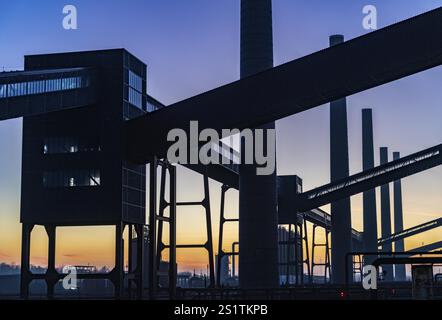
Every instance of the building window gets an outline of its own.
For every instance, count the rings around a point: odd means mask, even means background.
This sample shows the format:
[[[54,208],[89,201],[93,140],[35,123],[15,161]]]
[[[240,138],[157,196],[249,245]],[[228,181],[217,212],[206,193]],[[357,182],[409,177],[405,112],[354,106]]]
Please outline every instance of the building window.
[[[76,137],[51,137],[44,140],[43,149],[43,154],[60,154],[71,153],[86,152],[101,151],[98,142],[93,139],[87,139],[87,141],[83,141]]]
[[[22,82],[6,84],[0,84],[0,98],[16,97],[28,95],[42,94],[45,93],[61,91],[72,90],[81,88],[89,86],[89,81],[87,78],[78,76],[79,77],[71,77],[54,79],[40,80],[26,82]]]
[[[143,108],[143,103],[142,94],[143,90],[142,87],[143,81],[141,77],[140,77],[130,70],[128,71],[129,75],[128,98],[129,103],[141,109]]]
[[[95,169],[89,170],[62,171],[45,172],[43,175],[43,183],[44,187],[52,188],[63,187],[71,188],[76,187],[96,187],[100,186],[101,182],[100,175],[100,171]]]

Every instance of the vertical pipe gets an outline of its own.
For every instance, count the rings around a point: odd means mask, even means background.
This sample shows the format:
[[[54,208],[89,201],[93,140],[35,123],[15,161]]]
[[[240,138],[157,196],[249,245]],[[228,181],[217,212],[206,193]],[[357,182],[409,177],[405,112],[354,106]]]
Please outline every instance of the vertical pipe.
[[[229,188],[227,185],[223,185],[221,189],[221,196],[220,213],[219,228],[218,249],[218,255],[217,264],[216,269],[217,267],[216,276],[216,283],[218,287],[222,287],[221,278],[221,263],[224,256],[223,245],[223,237],[225,218],[225,197],[226,193]]]
[[[363,192],[363,225],[364,229],[363,236],[363,249],[367,252],[376,252],[378,249],[377,241],[378,237],[377,232],[377,223],[376,200],[376,193],[375,189],[371,189]],[[362,109],[362,130],[363,148],[362,152],[363,164],[363,171],[371,169],[374,167],[374,153],[373,132],[372,109]],[[365,263],[370,264],[376,257],[365,257]]]
[[[332,253],[332,273],[333,283],[338,284],[345,284],[345,265],[347,262],[349,270],[351,270],[351,261],[346,261],[346,254],[352,250],[351,245],[352,240],[351,235],[351,213],[350,198],[345,198],[331,204],[331,215],[332,219],[331,223]],[[348,134],[347,123],[346,97],[330,103],[330,170],[332,182],[349,176]],[[341,35],[332,35],[330,38],[330,47],[343,43],[345,38]],[[349,281],[351,281],[351,274],[348,274]]]
[[[278,251],[278,245],[277,232],[278,220],[276,208],[276,173],[262,177],[256,175],[256,165],[248,165],[242,164],[240,168],[239,188],[240,192],[239,201],[239,241],[241,245],[241,250],[239,262],[240,287],[245,289],[256,288],[273,288],[279,286]],[[272,0],[241,0],[241,78],[243,78],[273,67]],[[274,121],[259,129],[275,129]],[[268,149],[265,141],[264,150]]]
[[[156,232],[157,198],[157,167],[158,165],[157,158],[153,155],[150,165],[150,178],[149,194],[150,192],[149,201],[149,266],[149,291],[150,299],[154,299],[156,294],[157,284],[157,276],[156,253]]]
[[[215,285],[215,275],[214,258],[213,245],[212,226],[211,215],[210,198],[209,179],[207,173],[203,175],[204,183],[204,194],[205,192],[204,201],[204,206],[206,214],[207,241],[207,246],[209,261],[209,271],[210,279],[209,286],[214,289]]]
[[[169,265],[169,278],[170,298],[175,300],[176,296],[177,269],[176,256],[176,206],[176,167],[172,165],[168,165],[169,171],[170,182],[169,183],[169,218],[169,235],[170,239],[169,248],[170,252]]]
[[[134,257],[133,246],[133,226],[132,224],[128,224],[128,244],[129,242],[128,249],[128,273],[129,275],[133,273],[134,275],[136,272],[136,270],[134,270],[133,261]],[[132,297],[132,281],[129,277],[128,283],[127,281],[128,287],[128,289],[129,299],[133,298]]]
[[[381,186],[381,224],[382,238],[385,238],[391,236],[391,220],[390,195],[389,184]],[[393,281],[394,277],[393,272],[393,265],[386,265],[382,267],[385,281]],[[388,163],[388,148],[382,147],[380,150],[380,165]],[[382,252],[392,252],[392,243],[386,243],[382,245]]]
[[[402,195],[401,180],[395,180],[394,183],[394,232],[397,233],[403,231],[403,218]],[[395,265],[395,281],[406,281],[406,272],[405,265],[401,264],[402,265]],[[405,252],[404,238],[395,242],[395,252]],[[393,160],[397,160],[400,159],[400,152],[393,152]]]

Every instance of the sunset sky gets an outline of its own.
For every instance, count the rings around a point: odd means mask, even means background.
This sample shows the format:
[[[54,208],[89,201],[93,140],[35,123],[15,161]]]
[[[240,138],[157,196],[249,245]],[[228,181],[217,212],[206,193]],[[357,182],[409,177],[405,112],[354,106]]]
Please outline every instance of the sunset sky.
[[[208,1],[204,0],[129,0],[109,1],[73,0],[68,3],[77,6],[79,30],[67,31],[62,28],[62,9],[66,2],[57,0],[16,0],[2,3],[0,14],[0,70],[23,69],[23,55],[44,53],[119,48],[125,48],[148,64],[148,93],[167,105],[173,103],[239,79],[239,0]],[[442,143],[442,68],[439,67],[389,84],[351,96],[348,100],[350,163],[351,174],[362,170],[361,108],[373,107],[374,135],[376,163],[379,164],[379,147],[388,146],[391,160],[393,150],[406,155]],[[376,5],[378,12],[378,23],[380,28],[442,5],[442,0],[399,1],[395,0],[316,0],[273,0],[275,66],[327,47],[329,34],[343,33],[346,40],[368,33],[362,27],[362,7],[367,4]],[[277,141],[278,175],[297,174],[303,178],[304,191],[329,182],[329,106],[322,106],[277,122]],[[0,249],[0,262],[19,263],[21,231],[19,222],[21,159],[21,119],[0,122]],[[57,264],[113,265],[113,228],[98,228],[63,228],[58,231]],[[405,179],[402,184],[405,229],[442,216],[442,168],[438,167]],[[178,243],[205,243],[205,223],[201,208],[188,208],[178,210]],[[202,177],[180,168],[178,178],[178,201],[202,200]],[[205,270],[206,252],[197,250],[179,250],[178,255],[179,270]],[[33,234],[32,264],[45,265],[47,241],[42,228],[37,228]],[[214,240],[216,245],[218,237],[220,185],[214,181],[211,185]],[[442,240],[438,229],[406,240],[406,250]],[[352,197],[353,227],[362,231],[362,195]],[[230,191],[227,212],[232,217],[237,215],[238,192]],[[237,225],[227,226],[225,247],[229,248],[232,241],[237,240]]]

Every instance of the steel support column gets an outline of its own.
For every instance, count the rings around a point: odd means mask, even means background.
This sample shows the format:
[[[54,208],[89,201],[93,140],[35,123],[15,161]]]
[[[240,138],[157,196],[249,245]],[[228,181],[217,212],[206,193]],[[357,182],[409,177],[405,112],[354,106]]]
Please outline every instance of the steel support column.
[[[114,293],[116,299],[121,299],[124,289],[124,244],[123,235],[125,227],[124,223],[120,223],[115,225],[115,266],[112,272],[112,280],[114,287]]]
[[[345,257],[348,252],[351,252],[351,213],[350,198],[344,198],[335,202],[331,203],[331,224],[332,260],[332,279],[335,284],[345,284]],[[348,132],[347,125],[347,110],[346,97],[330,103],[330,166],[331,182],[345,178],[349,176]],[[341,35],[334,35],[330,37],[330,47],[336,46],[344,42],[344,37]]]
[[[385,238],[391,236],[391,220],[390,195],[389,184],[381,185],[381,224],[382,238]],[[393,265],[386,265],[382,267],[384,275],[384,279],[387,281],[393,281],[394,277],[393,272]],[[384,164],[388,162],[388,148],[382,147],[380,150],[380,165]],[[392,252],[392,243],[384,243],[382,246],[382,252]]]
[[[29,285],[32,279],[30,269],[30,256],[31,234],[35,225],[23,223],[22,226],[22,240],[21,263],[20,286],[20,295],[22,299],[27,299],[29,296]]]
[[[221,188],[220,216],[219,225],[218,251],[218,256],[216,270],[216,283],[218,287],[222,287],[221,278],[221,267],[222,259],[226,256],[233,256],[233,264],[234,262],[234,251],[228,252],[223,251],[224,231],[224,224],[230,222],[238,222],[240,219],[228,218],[225,217],[225,202],[226,194],[231,188],[224,184]],[[233,265],[233,270],[235,268]]]
[[[48,238],[48,266],[45,279],[47,287],[47,295],[48,299],[54,299],[54,294],[55,286],[58,281],[58,273],[55,267],[56,245],[56,227],[53,225],[46,225],[45,228]]]
[[[402,195],[402,191],[401,180],[397,180],[393,182],[394,192],[394,232],[398,233],[403,231],[403,218]],[[401,264],[397,264],[394,266],[395,270],[395,281],[406,281],[406,270],[405,265]],[[394,252],[398,251],[401,252],[405,251],[404,239],[399,239],[401,240],[396,241],[394,245]],[[397,160],[400,159],[400,152],[393,152],[393,160]]]
[[[155,299],[156,295],[157,287],[157,266],[156,262],[157,254],[156,238],[157,208],[157,172],[158,162],[157,157],[153,156],[150,163],[149,191],[150,195],[149,198],[149,293],[150,299]]]
[[[239,187],[240,192],[239,209],[239,241],[241,245],[241,258],[239,262],[239,273],[240,287],[244,289],[261,288],[274,288],[279,286],[278,249],[277,229],[278,225],[278,220],[276,208],[276,173],[266,176],[257,176],[256,171],[257,166],[241,164],[240,168]],[[272,0],[241,0],[241,79],[273,67]],[[271,122],[258,129],[275,129],[275,123]],[[265,141],[263,150],[267,149],[267,141]],[[242,154],[244,157],[244,143],[242,143]]]
[[[376,194],[375,189],[371,189],[363,192],[363,224],[364,228],[363,235],[363,243],[364,251],[374,252],[378,250],[377,241],[378,237],[377,230]],[[362,149],[363,171],[365,171],[374,168],[374,155],[373,132],[372,109],[362,109],[362,128],[363,150]],[[377,257],[369,256],[364,258],[365,263],[370,264]]]

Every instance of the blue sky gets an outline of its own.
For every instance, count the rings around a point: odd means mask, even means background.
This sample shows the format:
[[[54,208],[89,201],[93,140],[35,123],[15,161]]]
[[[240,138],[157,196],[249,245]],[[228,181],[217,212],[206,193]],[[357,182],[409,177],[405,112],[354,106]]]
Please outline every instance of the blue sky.
[[[239,79],[239,0],[208,1],[204,0],[115,0],[111,1],[85,0],[60,1],[56,0],[15,0],[2,3],[0,14],[0,69],[22,69],[24,55],[29,54],[124,47],[148,64],[148,92],[164,103],[169,104]],[[376,159],[378,163],[378,148],[383,145],[406,155],[442,142],[441,110],[442,94],[442,69],[437,68],[348,98],[349,137],[351,169],[353,173],[361,170],[361,109],[371,106],[374,110]],[[277,65],[327,47],[329,34],[341,33],[350,39],[368,32],[362,28],[362,7],[370,3],[377,7],[379,28],[442,5],[442,0],[401,1],[397,0],[314,0],[274,0],[274,52]],[[298,174],[303,178],[306,190],[329,181],[329,130],[327,105],[306,112],[278,121],[278,173],[283,174]],[[21,119],[0,122],[0,198],[0,260],[16,261],[19,254],[19,211],[21,152]],[[438,168],[403,180],[405,227],[442,216],[442,170]],[[65,4],[74,4],[78,10],[78,31],[67,31],[62,28],[62,9]],[[354,227],[361,229],[361,198],[357,196],[352,199]],[[190,188],[180,188],[181,196],[192,196],[196,191]],[[416,240],[409,244],[439,240],[436,235]],[[196,179],[191,173],[182,172],[183,181],[188,182]],[[194,233],[198,232],[200,224],[196,223]],[[183,231],[189,238],[192,231]]]

